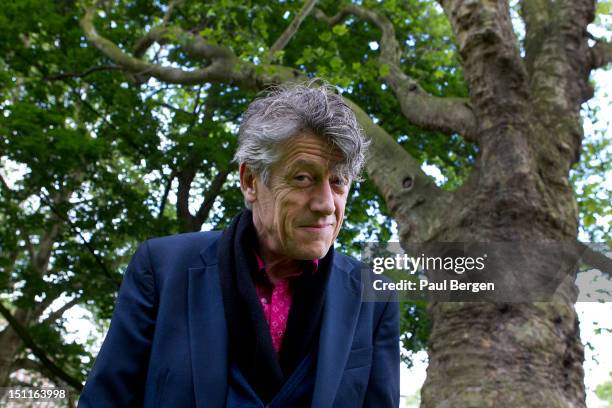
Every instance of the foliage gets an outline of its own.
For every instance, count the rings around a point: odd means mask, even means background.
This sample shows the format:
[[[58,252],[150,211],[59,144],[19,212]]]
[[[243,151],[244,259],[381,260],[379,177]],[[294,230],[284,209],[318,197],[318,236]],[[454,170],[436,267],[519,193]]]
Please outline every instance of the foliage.
[[[612,381],[607,381],[607,382],[600,384],[596,387],[595,393],[600,400],[607,402],[607,407],[612,407]],[[612,378],[612,373],[610,373],[610,377]]]
[[[581,159],[572,170],[570,180],[574,186],[580,211],[581,229],[586,239],[592,242],[603,242],[612,243],[612,228],[608,220],[612,219],[612,198],[610,190],[605,183],[605,175],[612,171],[612,162],[610,158],[612,150],[612,142],[605,134],[608,128],[609,122],[601,123],[598,107],[593,107],[586,112],[589,125],[593,128],[593,132],[584,140]]]

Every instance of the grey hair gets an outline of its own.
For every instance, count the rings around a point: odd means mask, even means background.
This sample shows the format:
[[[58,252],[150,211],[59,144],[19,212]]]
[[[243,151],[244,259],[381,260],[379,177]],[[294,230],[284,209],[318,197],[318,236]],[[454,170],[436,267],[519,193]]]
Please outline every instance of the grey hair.
[[[309,132],[323,138],[341,151],[343,159],[336,170],[351,180],[358,179],[365,162],[367,150],[370,141],[366,139],[362,130],[359,126],[354,113],[332,87],[326,84],[313,86],[314,81],[303,84],[294,84],[270,88],[265,94],[252,102],[245,113],[239,131],[239,143],[234,158],[235,162],[244,163],[256,174],[260,176],[263,183],[268,184],[271,166],[278,162],[282,153],[281,146],[303,132]]]

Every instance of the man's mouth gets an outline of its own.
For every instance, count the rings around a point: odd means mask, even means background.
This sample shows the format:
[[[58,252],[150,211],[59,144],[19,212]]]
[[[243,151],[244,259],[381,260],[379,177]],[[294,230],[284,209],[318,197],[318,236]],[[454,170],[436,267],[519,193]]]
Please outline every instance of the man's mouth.
[[[320,231],[325,229],[329,227],[329,228],[333,227],[333,225],[328,223],[323,223],[325,224],[312,224],[300,226],[300,228],[306,229],[307,230]]]

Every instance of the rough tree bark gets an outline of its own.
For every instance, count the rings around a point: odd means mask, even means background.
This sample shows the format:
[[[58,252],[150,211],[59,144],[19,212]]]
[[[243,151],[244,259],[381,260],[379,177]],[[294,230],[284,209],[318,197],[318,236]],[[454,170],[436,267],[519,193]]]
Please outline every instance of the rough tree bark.
[[[480,242],[513,241],[576,241],[578,228],[578,206],[568,179],[570,168],[579,158],[583,133],[579,111],[581,104],[593,96],[588,81],[590,70],[607,65],[612,58],[609,44],[588,45],[587,25],[594,19],[595,0],[523,0],[520,13],[526,25],[523,57],[512,24],[507,0],[441,0],[442,5],[454,32],[469,90],[469,100],[452,100],[431,96],[401,70],[400,51],[392,23],[381,13],[351,4],[330,18],[307,1],[299,18],[312,9],[313,16],[334,25],[348,16],[364,19],[378,26],[382,34],[379,61],[389,66],[389,75],[384,78],[400,103],[403,116],[419,127],[460,135],[479,146],[479,155],[469,178],[455,192],[441,192],[421,170],[419,164],[358,106],[347,99],[373,143],[367,171],[380,190],[399,226],[401,243],[441,241]],[[583,352],[574,305],[575,289],[573,283],[562,286],[552,302],[527,304],[435,303],[430,306],[433,325],[429,346],[429,365],[422,393],[422,407],[584,407]],[[264,61],[262,70],[240,60],[226,47],[208,44],[205,38],[173,28],[177,44],[188,54],[209,64],[194,71],[156,65],[141,59],[143,51],[130,55],[99,35],[93,25],[94,8],[87,9],[81,23],[88,40],[129,74],[147,75],[169,83],[228,83],[248,89],[261,89],[267,84],[299,80],[303,75],[294,69]],[[166,25],[152,28],[142,44],[162,43]],[[301,20],[289,26],[273,50],[278,51],[295,34]]]

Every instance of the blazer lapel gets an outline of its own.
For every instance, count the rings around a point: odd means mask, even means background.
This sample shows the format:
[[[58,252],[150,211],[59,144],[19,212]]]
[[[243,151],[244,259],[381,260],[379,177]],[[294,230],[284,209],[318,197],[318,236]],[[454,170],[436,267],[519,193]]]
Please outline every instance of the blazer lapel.
[[[337,390],[341,380],[343,369],[347,361],[354,333],[361,304],[363,285],[349,273],[353,267],[340,256],[336,255],[327,288],[319,341],[319,348],[317,362],[317,371],[312,406],[321,407],[331,407],[335,398]]]
[[[219,275],[217,268],[217,239],[210,246],[201,252],[201,257],[204,262],[204,267],[189,268],[188,301],[190,347],[196,404],[199,407],[225,407],[226,398],[228,373],[227,354],[227,348],[228,338]]]

